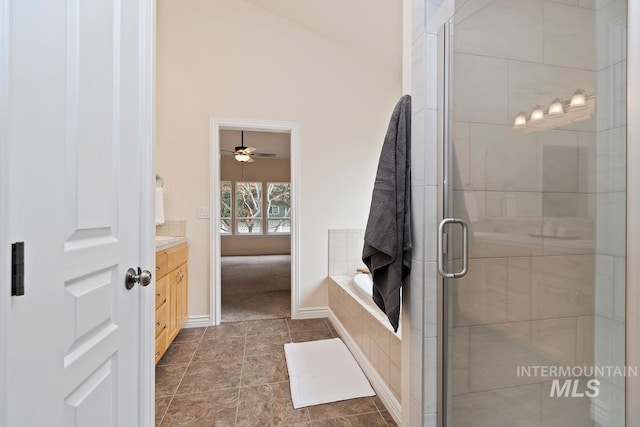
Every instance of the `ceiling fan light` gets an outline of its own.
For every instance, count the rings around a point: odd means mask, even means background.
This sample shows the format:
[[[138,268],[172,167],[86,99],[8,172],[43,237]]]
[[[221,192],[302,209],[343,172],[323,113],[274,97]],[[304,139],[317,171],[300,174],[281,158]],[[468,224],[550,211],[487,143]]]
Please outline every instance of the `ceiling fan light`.
[[[240,162],[249,162],[251,158],[251,156],[247,154],[243,153],[237,153],[239,154],[235,154],[235,159]]]

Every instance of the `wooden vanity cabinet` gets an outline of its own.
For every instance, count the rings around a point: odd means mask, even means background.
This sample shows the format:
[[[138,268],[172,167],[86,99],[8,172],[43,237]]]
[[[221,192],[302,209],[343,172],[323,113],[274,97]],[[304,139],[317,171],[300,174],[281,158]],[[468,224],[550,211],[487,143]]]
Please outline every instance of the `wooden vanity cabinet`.
[[[188,269],[187,265],[188,251],[187,243],[156,252],[156,326],[155,330],[156,344],[155,363],[157,364],[186,321],[188,306]]]

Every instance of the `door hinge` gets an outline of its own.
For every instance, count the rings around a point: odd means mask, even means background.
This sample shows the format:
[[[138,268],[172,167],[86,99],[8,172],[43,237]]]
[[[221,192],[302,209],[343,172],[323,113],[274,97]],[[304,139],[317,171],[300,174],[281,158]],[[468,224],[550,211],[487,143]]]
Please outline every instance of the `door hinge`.
[[[11,296],[20,296],[24,295],[24,242],[17,242],[12,244],[12,260],[11,269],[12,273],[11,288]]]

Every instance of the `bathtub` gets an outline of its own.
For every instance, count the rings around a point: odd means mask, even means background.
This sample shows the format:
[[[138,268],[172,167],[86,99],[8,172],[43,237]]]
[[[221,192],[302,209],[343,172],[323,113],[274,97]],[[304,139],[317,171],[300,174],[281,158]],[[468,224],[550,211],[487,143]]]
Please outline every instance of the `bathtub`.
[[[388,330],[393,334],[393,328],[388,320],[387,316],[378,308],[372,298],[373,283],[369,274],[363,274],[361,273],[354,276],[332,276],[332,279],[352,298]],[[401,335],[401,325],[395,335],[399,339]]]
[[[353,276],[353,282],[357,288],[363,291],[366,295],[370,297],[372,295],[373,283],[371,275],[367,274],[360,273]]]
[[[376,306],[371,297],[372,285],[369,276],[364,274],[355,276],[342,275],[330,276],[329,285],[329,312],[330,318],[336,329],[352,352],[369,378],[372,384],[391,412],[395,412],[390,407],[398,408],[401,400],[401,349],[400,330],[395,334],[385,314]]]

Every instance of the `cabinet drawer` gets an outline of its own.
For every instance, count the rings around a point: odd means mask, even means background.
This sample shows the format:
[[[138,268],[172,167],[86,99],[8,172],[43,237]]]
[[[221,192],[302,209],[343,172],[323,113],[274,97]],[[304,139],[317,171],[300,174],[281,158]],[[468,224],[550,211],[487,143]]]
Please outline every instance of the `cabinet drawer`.
[[[169,275],[164,277],[156,280],[156,306],[155,304],[156,309],[166,302],[167,298],[167,293],[169,281]]]
[[[169,304],[165,303],[160,306],[160,307],[156,309],[156,313],[155,334],[157,338],[162,331],[167,328],[168,316],[168,308]]]
[[[188,254],[188,248],[186,243],[168,249],[166,250],[167,258],[167,271],[169,272],[175,269],[181,265],[187,262]]]
[[[165,328],[156,338],[155,343],[155,363],[157,364],[165,352],[167,348],[167,338],[166,334],[167,332]]]
[[[167,267],[168,256],[166,251],[160,251],[156,253],[156,280],[161,278],[165,276],[169,271]]]

